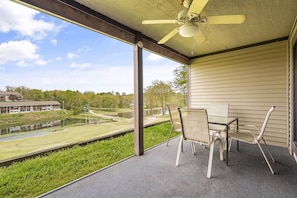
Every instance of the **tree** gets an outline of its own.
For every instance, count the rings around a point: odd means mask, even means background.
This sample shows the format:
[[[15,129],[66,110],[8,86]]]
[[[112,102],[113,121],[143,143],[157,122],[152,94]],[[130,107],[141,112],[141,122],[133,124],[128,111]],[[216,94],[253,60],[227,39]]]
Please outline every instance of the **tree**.
[[[129,95],[124,94],[123,96],[123,93],[121,97],[122,99],[121,104],[123,109],[124,108],[131,108],[129,107],[133,106],[133,100],[134,102],[133,94],[127,94]]]
[[[11,92],[15,91],[16,88],[12,86],[6,86],[5,89],[6,92]]]
[[[147,86],[149,87],[145,88],[144,93],[145,102],[145,106],[150,108],[150,114],[152,117],[153,112],[153,108],[157,107],[158,103],[155,95],[154,92],[153,86]]]
[[[174,79],[172,83],[176,91],[184,96],[184,103],[186,106],[186,102],[187,84],[187,66],[185,65],[181,65],[173,71],[174,77]]]
[[[44,95],[42,91],[43,90],[35,89],[29,89],[25,92],[23,92],[23,96],[25,100],[39,101],[43,101],[44,99]]]
[[[90,91],[86,91],[85,93],[84,91],[84,96],[85,96],[87,101],[88,101],[89,106],[94,107],[99,107],[97,100],[98,102],[98,95],[94,92]]]
[[[166,105],[169,99],[174,93],[170,83],[166,83],[162,81],[156,80],[152,82],[152,85],[147,88],[146,93],[147,97],[150,97],[148,98],[147,98],[151,108],[151,110],[154,105],[155,100],[159,101],[162,110],[162,114],[165,115],[166,107]]]
[[[101,107],[104,108],[112,108],[113,106],[113,98],[112,100],[113,96],[110,94],[104,94],[103,96],[102,94],[101,103]]]
[[[43,92],[44,97],[43,95],[44,100],[48,101],[55,100],[54,93],[54,91],[47,91]]]

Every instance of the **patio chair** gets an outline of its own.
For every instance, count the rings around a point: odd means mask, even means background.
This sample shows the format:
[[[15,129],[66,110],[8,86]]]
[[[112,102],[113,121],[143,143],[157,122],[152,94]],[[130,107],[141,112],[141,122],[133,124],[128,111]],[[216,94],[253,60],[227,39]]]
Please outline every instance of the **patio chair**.
[[[238,125],[235,130],[231,130],[229,133],[229,136],[228,136],[230,140],[235,140],[243,142],[250,144],[257,144],[269,168],[272,174],[274,174],[274,172],[260,144],[261,139],[263,141],[268,152],[273,162],[275,162],[275,160],[272,155],[269,149],[263,136],[271,113],[275,110],[275,106],[272,106],[268,111],[261,129],[259,131],[259,128],[254,125]],[[230,152],[231,147],[231,143],[229,149]],[[236,129],[239,128],[241,129]]]
[[[213,136],[212,134],[211,136],[210,133],[208,122],[208,118],[207,111],[204,109],[187,109],[189,110],[182,112],[179,108],[180,119],[182,131],[181,140],[180,139],[178,150],[176,162],[176,166],[178,166],[182,147],[182,140],[189,141],[191,142],[193,155],[194,154],[196,153],[195,146],[193,147],[194,143],[197,143],[201,145],[205,145],[210,147],[209,153],[209,157],[207,173],[207,178],[211,177],[212,162],[213,158],[214,145],[216,140],[219,140],[220,144],[220,160],[223,161],[223,147],[221,139],[217,136],[216,135],[216,131],[212,131]]]
[[[227,103],[212,103],[211,102],[210,107],[208,110],[208,115],[210,116],[227,117],[228,117],[229,113],[229,104]],[[214,130],[219,132],[218,135],[220,135],[223,143],[224,145],[224,149],[226,149],[226,126],[214,124],[209,124],[209,128],[210,130]]]
[[[167,104],[167,107],[169,112],[171,125],[171,129],[168,137],[167,144],[166,144],[168,147],[169,141],[170,139],[173,131],[181,132],[181,127],[179,115],[178,108],[180,107],[176,104]]]
[[[210,116],[227,117],[228,117],[229,113],[229,104],[227,103],[213,103],[209,105],[211,106],[210,107],[208,111],[208,115]],[[225,126],[220,125],[210,124],[209,127],[212,130],[225,131]]]

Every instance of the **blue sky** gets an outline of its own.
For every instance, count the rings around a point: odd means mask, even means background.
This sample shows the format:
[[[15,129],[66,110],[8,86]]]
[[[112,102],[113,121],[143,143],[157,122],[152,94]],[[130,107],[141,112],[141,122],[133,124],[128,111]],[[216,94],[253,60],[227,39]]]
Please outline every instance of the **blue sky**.
[[[32,89],[51,90],[72,90],[102,92],[118,92],[133,93],[133,46],[91,31],[23,6],[7,0],[1,0],[0,13],[0,90],[4,90],[6,86],[25,86]],[[179,66],[180,64],[154,54],[144,51],[144,88],[150,85],[152,81],[156,80],[169,81],[173,81],[173,70]]]

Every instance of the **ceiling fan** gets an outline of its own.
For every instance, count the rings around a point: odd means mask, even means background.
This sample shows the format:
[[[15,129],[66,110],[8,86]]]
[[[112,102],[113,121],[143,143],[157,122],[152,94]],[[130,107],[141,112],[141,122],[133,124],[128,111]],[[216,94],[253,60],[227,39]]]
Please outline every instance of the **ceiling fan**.
[[[244,22],[246,17],[244,14],[231,15],[227,15],[211,16],[201,17],[200,14],[204,7],[205,7],[209,0],[182,0],[182,5],[186,8],[179,12],[177,19],[159,20],[146,20],[142,21],[142,24],[178,24],[179,26],[170,32],[157,43],[160,44],[164,44],[170,39],[178,33],[184,37],[193,37],[197,43],[203,43],[206,39],[198,26],[199,23],[206,24],[240,24]]]

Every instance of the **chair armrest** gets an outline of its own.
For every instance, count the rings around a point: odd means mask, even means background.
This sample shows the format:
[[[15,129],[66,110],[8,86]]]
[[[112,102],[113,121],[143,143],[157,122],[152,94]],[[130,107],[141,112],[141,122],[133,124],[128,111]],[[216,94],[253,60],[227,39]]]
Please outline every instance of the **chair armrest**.
[[[234,132],[250,133],[254,135],[255,136],[259,134],[260,132],[259,128],[257,126],[253,125],[235,125],[231,131]],[[257,132],[252,132],[255,131]]]

